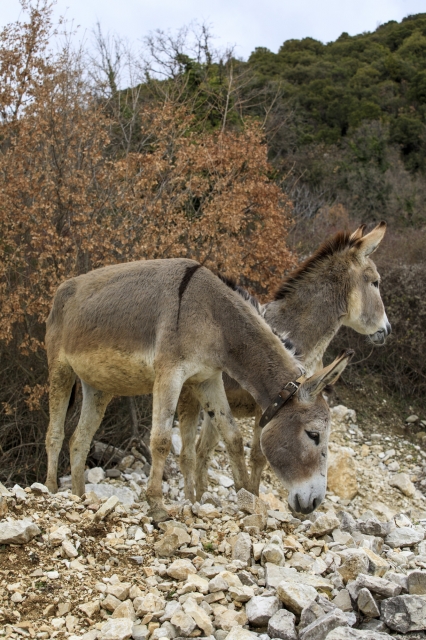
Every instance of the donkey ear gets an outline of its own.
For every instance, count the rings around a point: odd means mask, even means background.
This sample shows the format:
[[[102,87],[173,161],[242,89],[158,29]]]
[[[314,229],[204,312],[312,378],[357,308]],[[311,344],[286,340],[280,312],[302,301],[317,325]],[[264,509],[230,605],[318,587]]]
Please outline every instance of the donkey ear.
[[[328,366],[318,371],[306,380],[302,385],[302,389],[311,396],[315,396],[322,392],[327,385],[333,385],[337,380],[350,361],[354,354],[354,350],[345,350]]]
[[[386,222],[382,221],[369,233],[357,240],[355,247],[356,251],[366,257],[373,253],[377,248],[384,236],[386,231]]]
[[[354,242],[362,238],[366,227],[366,224],[363,224],[357,228],[351,235],[350,237],[350,241]]]

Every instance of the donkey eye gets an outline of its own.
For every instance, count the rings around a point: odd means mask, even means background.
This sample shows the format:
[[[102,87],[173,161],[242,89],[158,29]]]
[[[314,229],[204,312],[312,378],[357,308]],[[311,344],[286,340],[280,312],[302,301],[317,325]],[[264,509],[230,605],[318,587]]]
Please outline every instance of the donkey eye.
[[[377,288],[379,287],[379,282],[378,280],[373,282],[372,281],[373,286]]]
[[[320,439],[320,435],[318,432],[312,431],[306,431],[306,433],[310,439],[314,441],[316,445],[319,445]]]

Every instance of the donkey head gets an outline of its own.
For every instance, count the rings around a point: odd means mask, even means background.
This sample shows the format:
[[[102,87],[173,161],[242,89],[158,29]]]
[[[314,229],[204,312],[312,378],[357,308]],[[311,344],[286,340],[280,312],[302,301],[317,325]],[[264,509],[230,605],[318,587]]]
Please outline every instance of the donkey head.
[[[342,353],[333,363],[319,371],[303,382],[296,393],[278,412],[263,429],[261,437],[261,447],[273,470],[289,491],[288,503],[294,511],[307,514],[316,509],[324,499],[327,481],[327,452],[330,424],[330,410],[321,393],[326,385],[334,384],[350,360],[354,352],[349,350]]]
[[[386,223],[382,222],[369,233],[364,235],[365,224],[358,228],[350,237],[351,247],[347,255],[350,261],[350,278],[346,313],[342,316],[342,324],[350,327],[359,333],[367,335],[374,344],[382,345],[391,331],[391,326],[387,318],[379,290],[380,277],[375,265],[369,256],[375,251],[383,238],[386,230]]]

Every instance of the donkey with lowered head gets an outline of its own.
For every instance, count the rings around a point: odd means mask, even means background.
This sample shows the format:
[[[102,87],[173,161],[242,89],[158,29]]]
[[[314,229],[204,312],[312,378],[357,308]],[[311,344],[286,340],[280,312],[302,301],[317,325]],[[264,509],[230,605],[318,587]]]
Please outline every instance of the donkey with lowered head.
[[[311,375],[322,367],[322,358],[330,342],[342,325],[349,326],[359,333],[367,335],[373,344],[382,345],[391,331],[379,290],[380,277],[370,255],[376,250],[383,238],[386,230],[386,223],[382,222],[366,235],[364,224],[351,234],[340,232],[326,242],[295,271],[288,276],[275,296],[274,300],[261,307],[252,301],[269,325],[280,335],[286,333],[297,353],[301,355],[306,372]],[[189,388],[183,391],[178,407],[179,419],[182,436],[181,468],[185,478],[185,492],[187,498],[194,500],[194,483],[198,500],[208,487],[208,460],[219,439],[219,433],[210,422],[209,415],[205,414],[201,433],[195,450],[195,434],[199,419],[200,405]],[[274,452],[274,443],[266,434],[262,437],[262,430],[259,425],[262,409],[248,391],[224,374],[225,389],[230,407],[235,417],[256,417],[251,453],[251,470],[249,490],[258,495],[262,470]],[[243,296],[244,291],[236,287]]]
[[[231,413],[224,390],[221,372],[225,372],[250,392],[269,419],[265,432],[274,441],[281,458],[270,461],[290,491],[289,502],[294,509],[308,513],[318,506],[325,494],[329,408],[320,394],[324,386],[335,381],[353,353],[345,352],[329,366],[307,378],[301,374],[300,364],[251,305],[208,270],[192,260],[172,259],[120,264],[99,269],[66,281],[58,288],[47,323],[46,341],[50,378],[50,421],[46,439],[48,458],[47,487],[52,491],[57,491],[57,463],[64,436],[64,423],[71,391],[77,375],[82,381],[83,403],[79,422],[70,442],[70,451],[73,494],[81,495],[84,491],[84,466],[93,436],[100,424],[106,407],[113,395],[135,395],[153,393],[153,421],[151,435],[152,466],[146,494],[156,520],[167,516],[162,504],[162,478],[165,460],[169,452],[174,414],[182,388],[189,388],[222,436],[228,451],[237,489],[248,486],[248,476],[244,460],[242,439]],[[317,433],[321,434],[321,446],[317,441]]]

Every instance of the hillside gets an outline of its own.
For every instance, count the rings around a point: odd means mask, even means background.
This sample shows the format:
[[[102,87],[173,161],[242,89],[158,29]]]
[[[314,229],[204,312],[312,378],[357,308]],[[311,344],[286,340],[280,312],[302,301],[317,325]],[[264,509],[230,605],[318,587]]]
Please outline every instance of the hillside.
[[[279,92],[278,107],[285,123],[280,132],[270,139],[272,160],[284,171],[295,165],[295,172],[310,189],[313,199],[320,197],[318,205],[341,201],[350,213],[363,219],[390,218],[399,223],[418,226],[424,225],[426,125],[426,13],[406,17],[401,23],[392,21],[378,27],[375,32],[353,36],[343,33],[336,41],[325,44],[311,38],[285,41],[276,54],[265,48],[256,48],[247,61],[255,76],[257,86],[266,88],[271,96]]]

